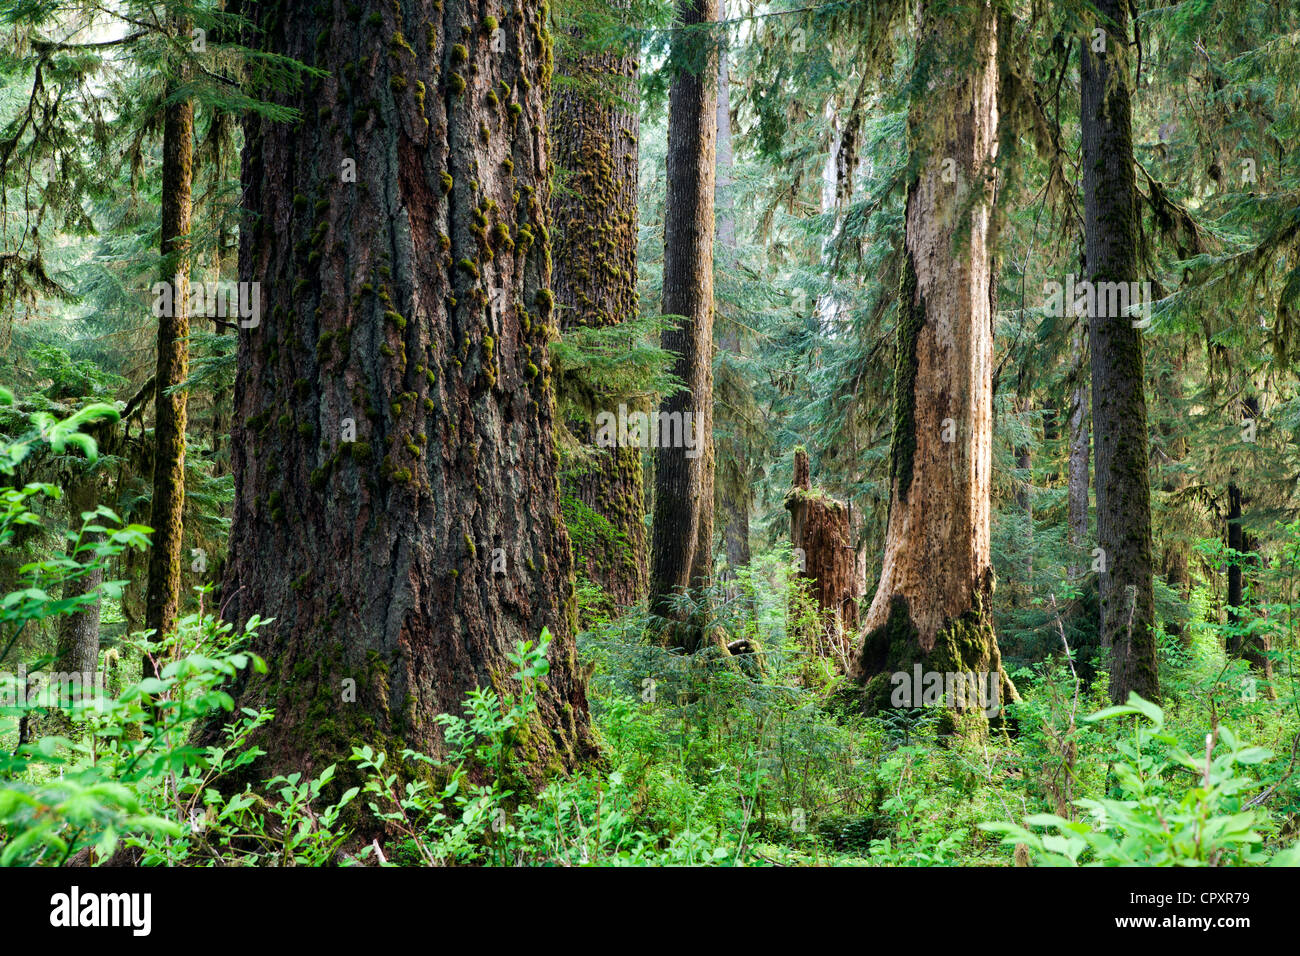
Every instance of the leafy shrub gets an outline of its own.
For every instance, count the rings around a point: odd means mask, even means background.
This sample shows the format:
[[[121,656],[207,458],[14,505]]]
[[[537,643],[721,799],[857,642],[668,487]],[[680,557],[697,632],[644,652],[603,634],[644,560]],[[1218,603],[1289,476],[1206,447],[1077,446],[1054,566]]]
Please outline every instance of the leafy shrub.
[[[1133,694],[1126,704],[1106,708],[1085,719],[1092,723],[1133,716],[1131,737],[1117,734],[1112,743],[1121,758],[1112,765],[1118,792],[1112,797],[1075,801],[1093,820],[1069,820],[1055,814],[1031,814],[1024,822],[1035,830],[1007,822],[984,823],[981,829],[1003,834],[1005,843],[1023,843],[1038,862],[1049,865],[1245,865],[1266,863],[1294,865],[1300,861],[1300,845],[1271,855],[1262,849],[1265,818],[1246,794],[1260,785],[1241,771],[1269,760],[1273,755],[1262,748],[1243,746],[1226,726],[1219,726],[1206,736],[1205,754],[1194,756],[1181,747],[1176,736],[1165,731],[1165,715],[1159,707]]]

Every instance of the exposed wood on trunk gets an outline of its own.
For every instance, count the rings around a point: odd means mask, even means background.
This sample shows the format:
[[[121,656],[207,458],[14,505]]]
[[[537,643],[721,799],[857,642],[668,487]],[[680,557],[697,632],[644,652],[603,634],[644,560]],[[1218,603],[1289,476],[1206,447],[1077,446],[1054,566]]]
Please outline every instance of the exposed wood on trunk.
[[[878,588],[864,624],[865,637],[852,674],[866,685],[866,707],[888,706],[891,672],[911,669],[913,662],[935,671],[997,673],[1002,694],[1015,693],[1004,674],[991,620],[990,484],[992,452],[992,333],[996,291],[992,255],[998,117],[996,16],[989,5],[975,4],[958,17],[922,2],[916,6],[922,58],[935,58],[925,89],[917,92],[909,110],[909,147],[916,156],[906,201],[905,251],[895,375],[895,417],[891,451],[891,498],[884,559]]]
[[[811,580],[811,592],[824,625],[819,634],[816,650],[820,655],[834,658],[842,667],[848,665],[852,639],[858,625],[858,596],[855,557],[850,531],[849,513],[846,505],[812,488],[807,451],[798,448],[795,453],[794,486],[786,496],[785,505],[791,516],[791,543],[802,560],[802,577]]]

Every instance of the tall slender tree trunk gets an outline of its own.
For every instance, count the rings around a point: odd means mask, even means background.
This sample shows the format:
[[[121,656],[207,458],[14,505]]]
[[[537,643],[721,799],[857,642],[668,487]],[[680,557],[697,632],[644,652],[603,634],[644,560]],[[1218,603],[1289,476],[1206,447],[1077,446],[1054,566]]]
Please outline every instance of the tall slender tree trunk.
[[[213,150],[211,193],[215,196],[223,195],[220,190],[229,179],[239,175],[239,154],[236,148],[237,114],[230,110],[217,108],[212,118],[210,134]],[[229,446],[232,399],[230,390],[218,389],[213,397],[209,437],[212,460],[212,476],[224,476],[230,471]],[[218,207],[219,223],[213,265],[214,278],[219,282],[238,277],[238,207]],[[227,556],[224,550],[219,550],[199,579],[203,583],[215,583],[213,605],[220,607],[223,597],[220,588]],[[227,336],[231,330],[227,323],[217,322],[214,332],[219,336]],[[221,38],[229,43],[237,41],[237,36],[225,36],[226,30]],[[237,13],[237,4],[232,0],[226,6]]]
[[[64,676],[71,686],[78,686],[81,699],[87,702],[94,700],[98,690],[97,682],[99,649],[100,602],[97,598],[73,613],[60,615],[57,619],[56,645],[52,673]],[[73,728],[71,712],[61,709],[51,709],[43,714],[29,713],[20,718],[18,744],[22,745],[35,738],[51,735],[69,735]],[[82,512],[93,511],[96,505],[96,479],[89,474],[75,475],[68,481],[66,497],[69,528],[75,531],[82,527]],[[96,563],[94,554],[84,553],[74,557],[80,565],[94,565],[77,576],[64,579],[61,598],[68,600],[91,594],[102,585],[104,569]],[[102,536],[88,531],[80,543],[92,546]]]
[[[565,173],[564,188],[555,190],[552,199],[555,245],[553,284],[562,327],[611,326],[635,317],[637,310],[637,199],[638,173],[637,60],[631,53],[584,50],[584,37],[574,36],[575,52],[558,60],[557,70],[571,82],[556,89],[550,108],[554,166]],[[592,461],[577,465],[563,480],[566,510],[579,503],[573,519],[583,527],[574,537],[576,571],[602,587],[617,605],[632,605],[645,595],[648,577],[642,461],[639,447],[631,443],[607,449],[591,447]],[[621,396],[584,394],[576,398],[591,411],[616,411]],[[592,446],[595,432],[589,423],[570,426]],[[559,388],[582,389],[580,382],[562,381]]]
[[[1070,559],[1069,572],[1071,579],[1078,576],[1090,565],[1082,559],[1087,554],[1091,442],[1089,403],[1088,363],[1086,356],[1086,333],[1081,319],[1073,340],[1074,355],[1073,386],[1071,390],[1068,421],[1069,441],[1067,483],[1067,540]]]
[[[171,308],[158,317],[157,352],[154,407],[155,414],[151,517],[153,532],[148,568],[144,625],[157,641],[175,629],[181,600],[182,552],[187,416],[187,393],[168,391],[188,377],[188,293],[194,135],[194,112],[192,100],[173,98],[186,79],[183,66],[179,77],[169,80],[165,88],[162,170],[161,231],[162,281],[171,283]],[[175,33],[182,38],[189,35],[188,21],[177,21]],[[146,654],[142,673],[153,674],[153,662]]]
[[[1094,308],[1089,324],[1093,402],[1098,540],[1106,564],[1099,583],[1101,644],[1111,652],[1110,694],[1114,702],[1124,702],[1131,691],[1154,701],[1159,695],[1155,632],[1147,419],[1144,390],[1142,333],[1122,309]],[[1133,156],[1128,68],[1128,0],[1098,0],[1096,5],[1105,31],[1104,52],[1093,52],[1090,37],[1082,40],[1081,98],[1087,278],[1093,282],[1130,283],[1138,280],[1138,203]]]
[[[996,674],[1000,694],[1015,694],[1003,671],[991,619],[993,580],[990,547],[990,487],[992,448],[992,341],[996,288],[993,283],[993,220],[998,121],[995,11],[980,2],[940,13],[923,0],[917,6],[918,61],[933,63],[928,81],[909,108],[909,146],[915,157],[905,205],[905,253],[896,359],[894,429],[891,450],[891,497],[883,567],[878,588],[864,624],[865,636],[853,672],[865,685],[867,709],[889,705],[892,674],[919,666],[930,672]]]
[[[228,177],[238,172],[238,156],[234,149],[237,117],[231,110],[217,109],[214,114],[210,133],[213,143],[212,191],[215,196]],[[230,398],[228,393],[223,392],[215,396],[211,419],[210,443],[213,456],[213,474],[219,476],[228,472],[228,460],[224,450],[228,443]],[[227,210],[219,225],[213,265],[214,279],[223,282],[229,269],[237,269],[237,233],[234,222],[235,210]],[[229,330],[225,323],[218,323],[215,328],[216,335],[225,336]]]
[[[474,687],[518,693],[508,653],[550,629],[549,674],[535,686],[539,711],[516,735],[517,768],[532,781],[547,769],[572,766],[592,750],[586,696],[575,653],[570,543],[560,515],[552,380],[547,346],[558,330],[551,280],[546,123],[551,42],[541,2],[504,5],[496,0],[418,0],[369,8],[282,3],[258,4],[252,12],[271,50],[329,71],[279,101],[305,114],[302,123],[274,123],[252,114],[246,121],[243,190],[253,220],[241,233],[240,278],[260,285],[265,310],[258,328],[240,333],[232,445],[235,503],[224,594],[228,619],[268,618],[256,645],[270,666],[239,689],[240,704],[274,706],[276,718],[259,740],[273,766],[313,770],[346,758],[353,743],[445,753],[439,714],[459,713]]]
[[[1164,452],[1161,456],[1161,489],[1168,496],[1159,526],[1160,573],[1170,588],[1185,601],[1189,600],[1192,584],[1190,566],[1191,545],[1188,532],[1193,520],[1190,510],[1179,500],[1173,500],[1188,487],[1188,478],[1182,466],[1190,448],[1189,440],[1179,421],[1185,402],[1183,391],[1183,351],[1177,348],[1171,357],[1170,370],[1159,386],[1158,399],[1164,401],[1172,420],[1162,428],[1161,441]],[[1166,621],[1166,629],[1186,646],[1191,647],[1192,633],[1177,620]],[[1159,513],[1153,512],[1153,521]]]
[[[100,603],[97,599],[75,612],[59,617],[54,668],[56,672],[82,674],[85,687],[91,686],[98,671]],[[77,529],[81,527],[83,513],[96,508],[96,479],[91,475],[82,475],[73,479],[68,488],[67,501],[70,528]],[[91,552],[76,556],[79,565],[92,565],[89,570],[64,582],[63,599],[77,598],[96,592],[103,582],[103,569]],[[102,536],[88,531],[81,542],[92,547]]]
[[[1025,549],[1024,564],[1025,579],[1024,584],[1026,592],[1030,592],[1032,588],[1034,538],[1032,454],[1030,445],[1026,443],[1015,450],[1017,469],[1025,473],[1025,480],[1018,485],[1016,492],[1016,502],[1021,511],[1025,526],[1024,545]],[[1026,415],[1032,411],[1032,399],[1027,395],[1020,401],[1020,412]]]
[[[732,415],[730,433],[719,445],[719,498],[724,521],[723,544],[729,573],[750,564],[749,522],[753,498],[749,444],[745,436],[748,424],[739,418],[743,411]],[[719,50],[718,61],[716,192],[717,223],[716,240],[723,274],[735,275],[736,255],[736,230],[733,188],[733,155],[730,101],[729,56],[724,48]],[[744,357],[744,340],[737,323],[724,323],[719,342],[722,362],[734,362]],[[738,367],[732,366],[729,370],[732,378],[731,389],[738,393],[749,390]]]
[[[707,640],[701,612],[695,621],[684,620],[676,605],[683,592],[702,603],[711,578],[714,481],[714,456],[712,433],[713,264],[717,73],[715,40],[706,29],[692,28],[718,20],[718,0],[679,0],[678,13],[682,28],[674,33],[670,61],[674,73],[670,86],[662,313],[680,317],[678,325],[662,334],[662,346],[677,357],[672,371],[687,387],[662,400],[656,458],[650,592],[650,610],[675,624],[666,630],[667,642],[693,652]],[[691,416],[695,447],[689,449],[664,427],[665,417],[686,432],[686,414]]]
[[[1229,549],[1239,555],[1244,554],[1248,549],[1245,541],[1246,537],[1241,522],[1243,516],[1241,491],[1234,479],[1228,483],[1229,512],[1227,519],[1227,544]],[[1244,602],[1244,584],[1242,560],[1235,556],[1230,559],[1227,570],[1227,603],[1229,623],[1238,623],[1240,619],[1240,610]],[[1235,652],[1240,652],[1240,641],[1228,649]]]
[[[1227,545],[1236,554],[1230,559],[1227,570],[1227,611],[1229,624],[1240,626],[1252,616],[1244,612],[1247,569],[1251,560],[1248,556],[1255,550],[1256,544],[1253,536],[1245,530],[1243,523],[1246,500],[1235,470],[1228,486],[1229,512],[1227,523]],[[1228,644],[1227,651],[1245,660],[1268,681],[1272,681],[1272,663],[1268,653],[1271,649],[1271,638],[1265,633],[1233,635]],[[1243,401],[1245,418],[1258,419],[1259,402],[1253,395]],[[1270,682],[1267,692],[1271,697],[1275,695]]]

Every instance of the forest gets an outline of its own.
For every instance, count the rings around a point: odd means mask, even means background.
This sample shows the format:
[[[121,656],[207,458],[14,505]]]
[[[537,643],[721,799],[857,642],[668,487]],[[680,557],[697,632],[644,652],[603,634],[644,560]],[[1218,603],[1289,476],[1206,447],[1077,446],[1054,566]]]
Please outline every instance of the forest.
[[[24,867],[1245,867],[1300,866],[1300,152],[1300,4],[1278,0],[0,0],[0,865]],[[78,926],[75,884],[50,923]]]

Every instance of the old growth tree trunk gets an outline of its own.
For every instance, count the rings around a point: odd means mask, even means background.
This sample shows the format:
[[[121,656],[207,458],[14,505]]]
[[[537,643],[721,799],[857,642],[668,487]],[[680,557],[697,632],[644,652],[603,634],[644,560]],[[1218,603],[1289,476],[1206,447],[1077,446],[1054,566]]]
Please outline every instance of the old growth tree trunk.
[[[574,51],[557,61],[557,70],[571,81],[556,90],[550,107],[553,165],[565,175],[552,197],[555,246],[553,284],[562,327],[612,326],[637,316],[637,197],[638,175],[637,59],[631,53],[597,51],[585,48],[586,37],[573,36]],[[640,447],[632,444],[608,448],[594,447],[594,428],[588,423],[573,423],[570,430],[583,439],[591,456],[563,476],[562,485],[577,572],[600,585],[617,605],[632,605],[644,596],[648,581],[645,507]],[[622,396],[598,395],[568,376],[559,388],[585,392],[574,397],[591,412],[616,411]]]
[[[188,378],[188,314],[189,238],[192,210],[194,111],[192,100],[182,99],[168,102],[164,108],[161,209],[161,233],[162,281],[171,284],[170,308],[164,308],[158,320],[154,407],[155,413],[151,516],[152,542],[149,554],[144,625],[158,641],[175,629],[180,605],[187,418],[187,397],[184,390],[169,394],[169,389]],[[185,80],[184,76],[167,82],[164,93],[170,101]],[[175,35],[184,37],[189,34],[188,22],[178,21]],[[153,677],[153,662],[145,655],[142,673]]]
[[[864,699],[868,711],[890,706],[890,674],[921,664],[926,671],[997,674],[1002,699],[1015,692],[1004,675],[991,619],[990,488],[992,449],[992,332],[996,291],[992,283],[993,205],[998,118],[995,14],[981,2],[941,15],[922,2],[917,6],[918,35],[924,48],[917,56],[934,62],[927,88],[910,104],[909,147],[916,157],[906,201],[905,261],[901,290],[895,381],[895,415],[891,452],[891,496],[883,569],[851,675],[865,684]]]
[[[663,399],[660,415],[691,416],[698,448],[689,451],[683,442],[657,442],[650,589],[650,610],[672,623],[665,631],[666,642],[693,652],[708,640],[703,625],[686,618],[706,616],[679,613],[678,602],[685,593],[699,608],[711,579],[714,483],[714,455],[712,437],[713,258],[717,72],[716,42],[708,30],[696,27],[718,20],[718,0],[680,0],[677,11],[683,28],[674,32],[670,57],[673,74],[669,96],[669,112],[662,313],[680,317],[678,325],[662,334],[662,346],[676,356],[672,371],[687,387]]]
[[[1105,569],[1099,576],[1100,644],[1111,650],[1110,696],[1115,703],[1123,703],[1132,691],[1150,700],[1158,699],[1147,422],[1144,388],[1142,334],[1129,314],[1093,315],[1089,318],[1098,536]],[[1091,38],[1081,40],[1081,109],[1087,278],[1094,282],[1135,282],[1138,278],[1138,205],[1132,140],[1128,66],[1128,6],[1125,0],[1098,0],[1097,6],[1105,32],[1104,52],[1093,52]]]
[[[462,701],[475,686],[517,693],[508,652],[550,629],[549,674],[537,685],[538,714],[516,738],[519,769],[528,776],[573,765],[591,750],[587,702],[575,657],[570,542],[559,515],[553,383],[546,350],[557,325],[550,283],[546,117],[551,43],[541,3],[507,5],[495,0],[421,0],[403,5],[313,7],[289,2],[258,4],[254,13],[271,49],[330,71],[282,100],[305,115],[299,124],[248,118],[242,183],[252,222],[241,232],[240,279],[261,284],[262,324],[240,335],[232,448],[235,505],[225,589],[228,618],[273,617],[256,644],[271,670],[241,688],[241,705],[274,705],[276,719],[260,741],[273,765],[316,770],[347,757],[352,743],[445,752],[438,714],[463,712]]]

